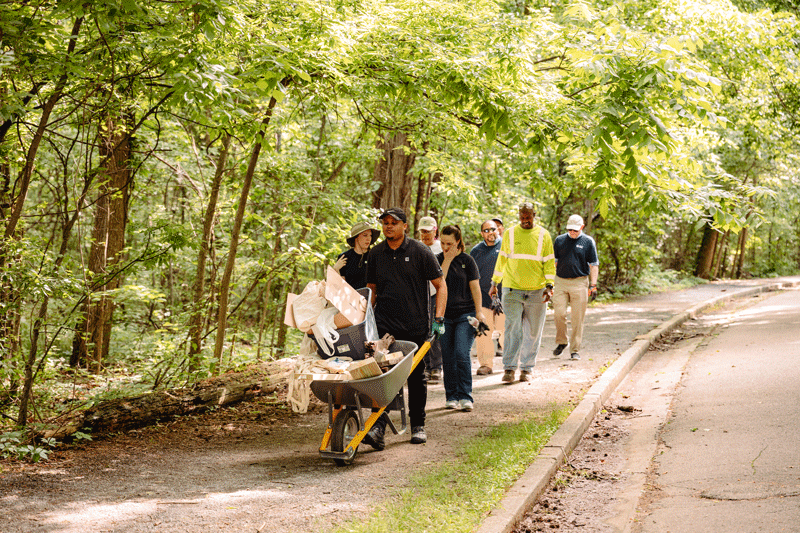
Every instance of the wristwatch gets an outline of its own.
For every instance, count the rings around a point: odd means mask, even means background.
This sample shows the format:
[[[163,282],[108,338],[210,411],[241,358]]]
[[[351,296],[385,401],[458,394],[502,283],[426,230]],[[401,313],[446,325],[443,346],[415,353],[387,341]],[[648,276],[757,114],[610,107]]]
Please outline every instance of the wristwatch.
[[[552,291],[553,289],[553,285],[551,284],[547,284],[546,287],[547,290],[551,290]]]
[[[440,317],[435,317],[434,322],[438,324],[443,324],[444,320],[444,317]]]

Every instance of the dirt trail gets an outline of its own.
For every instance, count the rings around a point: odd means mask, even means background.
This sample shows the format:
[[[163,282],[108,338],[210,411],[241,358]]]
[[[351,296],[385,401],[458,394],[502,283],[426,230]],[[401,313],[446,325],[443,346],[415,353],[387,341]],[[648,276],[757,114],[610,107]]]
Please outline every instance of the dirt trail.
[[[495,374],[474,378],[475,410],[470,413],[445,410],[442,385],[429,387],[427,445],[410,446],[407,435],[387,437],[387,449],[379,453],[361,447],[352,467],[340,467],[320,457],[317,450],[327,422],[327,408],[318,403],[305,415],[292,414],[280,397],[266,398],[159,426],[130,432],[51,454],[52,461],[37,465],[0,462],[0,530],[7,533],[52,532],[65,533],[126,532],[314,532],[369,511],[380,501],[406,485],[411,473],[452,457],[459,440],[479,433],[487,427],[574,400],[598,378],[598,371],[625,350],[633,339],[696,302],[762,282],[713,283],[683,291],[656,294],[621,303],[598,306],[588,310],[581,361],[551,356],[555,331],[549,315],[542,347],[532,382],[501,385],[501,359],[495,359]]]

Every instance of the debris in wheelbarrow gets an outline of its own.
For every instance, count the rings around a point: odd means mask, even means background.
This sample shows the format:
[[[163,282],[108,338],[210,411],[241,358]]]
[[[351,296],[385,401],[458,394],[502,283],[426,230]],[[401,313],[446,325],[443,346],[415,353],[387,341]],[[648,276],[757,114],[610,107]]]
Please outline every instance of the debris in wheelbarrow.
[[[365,341],[365,356],[374,356],[379,353],[388,354],[391,346],[394,343],[395,339],[392,335],[387,333],[380,340],[371,340]]]
[[[347,368],[347,372],[351,375],[354,380],[364,379],[381,375],[382,373],[377,361],[373,358],[368,358],[363,360],[353,361]]]

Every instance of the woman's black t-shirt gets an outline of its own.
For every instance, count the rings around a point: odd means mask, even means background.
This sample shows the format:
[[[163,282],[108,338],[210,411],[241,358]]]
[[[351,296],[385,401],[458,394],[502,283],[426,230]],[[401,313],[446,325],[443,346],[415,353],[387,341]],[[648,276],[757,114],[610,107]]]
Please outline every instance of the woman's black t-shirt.
[[[343,256],[348,260],[345,265],[341,268],[340,273],[347,283],[355,289],[360,289],[366,287],[366,282],[367,260],[368,252],[364,254],[359,254],[352,248],[339,255],[336,260]]]
[[[475,312],[475,306],[469,284],[473,280],[479,280],[480,276],[476,262],[469,254],[462,252],[452,260],[446,276],[447,292],[447,301],[445,318],[454,319],[466,313]],[[443,264],[445,254],[441,253],[436,256],[439,264]]]

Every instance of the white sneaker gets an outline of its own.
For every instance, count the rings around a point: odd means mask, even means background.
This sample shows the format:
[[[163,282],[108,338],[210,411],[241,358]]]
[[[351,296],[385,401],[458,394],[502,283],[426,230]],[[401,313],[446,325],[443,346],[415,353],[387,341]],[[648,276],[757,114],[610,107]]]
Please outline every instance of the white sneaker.
[[[473,409],[473,402],[469,400],[464,399],[459,401],[459,409],[463,410],[464,411],[472,411]]]
[[[454,409],[458,408],[458,401],[454,400],[447,400],[445,403],[445,408],[448,409]]]

